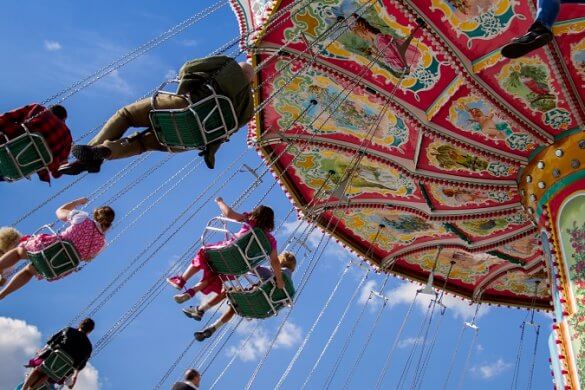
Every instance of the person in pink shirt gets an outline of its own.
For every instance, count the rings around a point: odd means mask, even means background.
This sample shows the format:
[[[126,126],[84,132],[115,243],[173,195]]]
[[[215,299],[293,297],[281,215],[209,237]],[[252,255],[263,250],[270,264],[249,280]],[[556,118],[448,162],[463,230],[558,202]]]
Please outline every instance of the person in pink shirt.
[[[20,244],[15,248],[10,250],[0,257],[0,286],[5,284],[6,280],[3,274],[8,268],[13,267],[19,260],[28,259],[28,253],[40,251],[60,239],[72,243],[80,256],[80,260],[88,262],[98,255],[105,245],[105,233],[111,226],[115,217],[114,210],[108,206],[103,206],[95,209],[91,218],[88,213],[75,208],[89,202],[85,197],[65,204],[56,210],[56,215],[59,220],[70,224],[65,230],[57,234],[42,234],[22,237]],[[24,286],[34,276],[41,279],[33,265],[28,264],[12,278],[0,293],[0,300]]]
[[[240,237],[252,228],[259,228],[264,231],[271,245],[270,260],[275,276],[277,287],[284,288],[284,283],[280,267],[280,263],[278,257],[276,240],[271,233],[274,228],[274,213],[271,208],[263,205],[256,207],[252,212],[241,214],[235,211],[225,203],[221,197],[217,197],[216,202],[222,213],[226,217],[241,222],[245,222],[240,231],[235,234],[236,238]],[[203,275],[199,283],[182,294],[175,296],[175,299],[179,304],[193,297],[196,293],[201,292],[206,295],[212,292],[218,294],[222,291],[223,285],[218,275],[211,271],[207,264],[206,249],[211,248],[220,248],[228,245],[233,241],[223,241],[207,246],[201,247],[194,258],[191,263],[181,276],[174,276],[167,279],[167,282],[177,289],[183,289],[187,281],[197,273],[203,270]]]

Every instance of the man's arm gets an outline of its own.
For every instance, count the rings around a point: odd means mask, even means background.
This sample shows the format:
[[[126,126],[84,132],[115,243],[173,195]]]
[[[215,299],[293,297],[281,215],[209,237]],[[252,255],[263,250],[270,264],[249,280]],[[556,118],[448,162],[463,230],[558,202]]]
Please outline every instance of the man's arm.
[[[7,112],[0,116],[0,127],[10,124],[15,123],[21,123],[25,121],[27,114],[35,108],[38,104],[32,104]]]

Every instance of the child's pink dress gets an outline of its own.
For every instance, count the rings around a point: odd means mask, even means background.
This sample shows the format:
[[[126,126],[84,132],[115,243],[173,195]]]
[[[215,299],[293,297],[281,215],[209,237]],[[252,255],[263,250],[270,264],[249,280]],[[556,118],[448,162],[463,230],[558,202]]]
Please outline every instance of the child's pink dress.
[[[209,281],[209,284],[200,291],[206,295],[212,292],[218,294],[222,291],[223,285],[221,279],[208,267],[207,262],[206,249],[215,249],[224,247],[232,243],[234,240],[228,240],[201,247],[192,261],[192,266],[203,269],[203,274],[201,282]],[[245,219],[241,229],[234,235],[237,239],[255,227],[255,223],[248,220],[248,213],[244,213]],[[271,245],[271,250],[277,250],[277,242],[273,235],[268,231],[264,231]]]
[[[87,213],[79,210],[74,210],[69,213],[68,219],[70,226],[62,232],[57,235],[49,234],[41,234],[33,236],[26,236],[22,238],[19,245],[29,252],[37,252],[42,250],[51,244],[57,241],[59,236],[63,240],[71,242],[79,253],[81,260],[86,261],[93,259],[101,251],[105,244],[105,240],[104,235],[98,223],[91,219]]]

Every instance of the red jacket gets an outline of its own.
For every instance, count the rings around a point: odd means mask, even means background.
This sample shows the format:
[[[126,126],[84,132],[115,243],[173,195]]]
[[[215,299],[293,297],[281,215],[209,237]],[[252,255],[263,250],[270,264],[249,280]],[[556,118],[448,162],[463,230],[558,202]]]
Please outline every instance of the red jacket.
[[[0,115],[0,132],[5,134],[10,139],[14,139],[25,132],[22,126],[23,122],[26,125],[30,132],[39,134],[43,137],[53,156],[53,162],[47,167],[55,179],[61,176],[57,171],[60,165],[67,162],[73,140],[70,131],[64,122],[40,104],[32,104]],[[42,170],[37,173],[41,181],[50,182],[50,176],[46,170]]]

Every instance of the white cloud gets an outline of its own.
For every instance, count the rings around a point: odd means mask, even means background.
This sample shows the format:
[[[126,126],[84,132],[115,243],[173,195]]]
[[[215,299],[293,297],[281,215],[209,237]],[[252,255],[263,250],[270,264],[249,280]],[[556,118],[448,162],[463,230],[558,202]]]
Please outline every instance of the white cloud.
[[[164,76],[165,80],[171,80],[176,78],[177,74],[176,70],[172,69],[168,69]]]
[[[492,363],[475,366],[471,368],[471,372],[478,375],[484,379],[490,379],[501,374],[510,368],[512,364],[504,361],[501,357],[498,360]]]
[[[184,46],[189,47],[194,47],[198,46],[200,42],[199,40],[191,39],[189,40],[183,40],[182,43]]]
[[[245,362],[254,361],[260,359],[267,351],[274,335],[269,333],[265,328],[259,325],[251,339],[244,345],[245,338],[236,346],[231,346],[226,353],[230,356],[237,352],[239,359]],[[294,323],[287,321],[283,327],[275,342],[273,349],[284,348],[290,348],[300,343],[302,336],[302,329]],[[256,322],[253,321],[242,324],[238,329],[238,333],[248,335],[253,328]]]
[[[370,296],[370,292],[376,288],[377,284],[377,282],[373,280],[370,280],[364,284],[360,292],[360,295],[358,301],[359,304],[365,304]],[[372,303],[371,301],[370,304]]]
[[[398,348],[402,349],[414,346],[416,344],[420,345],[423,341],[423,337],[411,337],[399,341],[397,345]]]
[[[4,317],[0,317],[0,389],[13,388],[24,380],[25,370],[23,366],[36,352],[42,345],[42,335],[36,326],[30,325],[21,320]],[[99,372],[89,363],[85,369],[80,372],[75,389],[82,390],[99,390]]]
[[[45,40],[44,43],[44,48],[48,51],[57,51],[62,49],[62,45],[59,42],[55,41]]]
[[[126,95],[132,95],[133,91],[130,85],[120,74],[118,70],[114,70],[109,74],[105,77],[103,79],[101,84],[102,88]]]
[[[477,352],[479,353],[483,352],[485,348],[480,344],[478,344],[477,347]]]
[[[389,298],[387,305],[390,308],[394,306],[403,304],[410,305],[416,293],[421,287],[414,283],[408,282],[404,282],[398,286],[385,292],[384,295]],[[443,302],[447,307],[447,312],[456,318],[460,318],[464,320],[470,320],[473,316],[476,309],[476,305],[470,305],[470,302],[455,297],[451,295],[444,295]],[[363,285],[358,303],[364,304],[367,300],[369,294],[372,289],[376,289],[377,283],[372,280]],[[419,294],[416,302],[416,306],[421,312],[425,313],[433,296]],[[479,311],[477,317],[478,319],[489,311],[488,307],[482,306]],[[380,300],[375,300],[369,304],[374,308],[381,304]]]
[[[74,389],[81,390],[99,390],[100,386],[99,381],[99,374],[96,368],[89,364],[80,372]]]
[[[19,383],[23,381],[25,370],[23,366],[34,354],[37,350],[41,341],[41,334],[35,326],[29,325],[24,321],[5,317],[0,317],[0,388],[4,389],[13,388]]]

